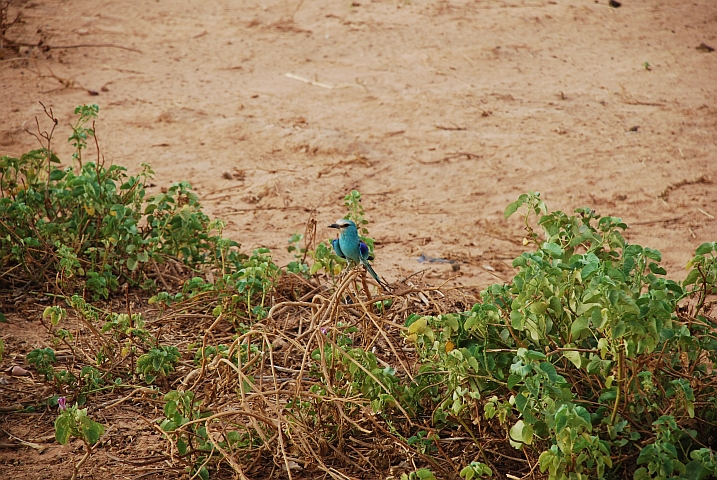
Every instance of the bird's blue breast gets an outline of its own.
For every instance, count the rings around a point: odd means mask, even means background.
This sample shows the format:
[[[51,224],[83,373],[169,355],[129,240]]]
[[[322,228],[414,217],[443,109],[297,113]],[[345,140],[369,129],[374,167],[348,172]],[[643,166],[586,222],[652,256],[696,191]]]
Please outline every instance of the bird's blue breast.
[[[339,237],[339,245],[341,250],[345,257],[350,259],[357,263],[361,261],[359,241],[359,238],[355,228],[348,227]]]
[[[339,239],[333,239],[332,242],[332,246],[336,255],[340,257],[341,258],[346,258],[340,246],[340,242]]]

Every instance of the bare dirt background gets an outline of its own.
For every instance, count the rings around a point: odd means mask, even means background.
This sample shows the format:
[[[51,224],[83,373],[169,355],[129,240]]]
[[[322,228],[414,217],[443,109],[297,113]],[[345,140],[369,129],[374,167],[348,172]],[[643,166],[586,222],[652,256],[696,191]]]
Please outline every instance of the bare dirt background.
[[[155,170],[156,191],[182,179],[192,182],[209,215],[227,220],[227,234],[240,242],[245,251],[261,246],[272,248],[280,265],[291,259],[285,248],[291,233],[302,232],[311,212],[315,210],[321,240],[333,233],[324,227],[345,213],[342,197],[352,189],[360,190],[376,246],[375,269],[390,281],[428,267],[427,280],[437,282],[455,275],[450,265],[417,263],[420,254],[461,261],[458,285],[482,287],[511,277],[510,260],[522,250],[519,219],[503,220],[503,208],[525,191],[539,190],[551,209],[595,208],[601,215],[621,216],[630,226],[628,240],[661,250],[670,278],[682,279],[686,263],[699,243],[717,240],[717,159],[717,54],[706,46],[717,47],[717,4],[711,0],[625,0],[619,9],[589,0],[427,1],[248,1],[210,0],[104,1],[11,1],[8,19],[21,18],[7,30],[0,60],[0,155],[18,155],[38,144],[25,130],[34,130],[36,116],[43,121],[41,101],[61,120],[54,142],[60,157],[69,162],[71,147],[65,143],[75,105],[99,103],[98,138],[105,161],[128,167],[134,174],[145,161]],[[81,456],[80,446],[50,446],[40,455],[29,449],[0,449],[0,470],[12,469],[14,478],[57,478],[71,471],[70,460]],[[86,477],[140,478],[142,469],[128,473],[110,459],[92,458],[83,471]],[[19,432],[33,441],[52,434],[51,419],[45,417],[41,433],[33,416]],[[40,327],[34,318],[20,324],[2,326],[3,336]],[[47,472],[47,464],[62,461],[62,470]],[[39,339],[28,342],[28,349],[46,345]],[[152,442],[133,447],[147,452]]]

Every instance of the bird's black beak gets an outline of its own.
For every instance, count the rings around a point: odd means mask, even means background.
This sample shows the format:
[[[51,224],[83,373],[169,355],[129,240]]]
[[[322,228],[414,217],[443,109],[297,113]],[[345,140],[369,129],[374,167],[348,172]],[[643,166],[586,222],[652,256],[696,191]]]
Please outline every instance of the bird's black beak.
[[[335,223],[328,226],[330,228],[340,229],[341,227],[341,226]]]

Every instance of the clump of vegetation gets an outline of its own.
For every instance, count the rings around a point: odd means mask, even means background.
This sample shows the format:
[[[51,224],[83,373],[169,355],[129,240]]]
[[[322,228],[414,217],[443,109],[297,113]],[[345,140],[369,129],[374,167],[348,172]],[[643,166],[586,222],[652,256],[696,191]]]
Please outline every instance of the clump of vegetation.
[[[76,480],[80,468],[90,456],[92,452],[92,448],[99,440],[105,431],[104,426],[96,422],[89,417],[87,413],[87,409],[80,409],[77,405],[67,406],[65,397],[59,397],[58,402],[59,414],[55,421],[55,437],[58,443],[63,444],[67,444],[70,438],[76,438],[82,441],[85,447],[85,454],[81,460],[75,465],[71,480]]]
[[[222,222],[210,220],[202,211],[196,195],[186,181],[169,186],[166,192],[147,197],[146,189],[153,173],[147,164],[137,176],[129,176],[124,167],[113,165],[106,167],[98,151],[95,163],[83,158],[89,138],[96,139],[94,119],[99,111],[98,105],[85,105],[74,110],[78,117],[69,140],[75,148],[72,166],[61,168],[59,159],[52,151],[53,132],[58,122],[50,109],[45,112],[52,125],[50,132],[37,130],[42,147],[18,157],[0,156],[0,265],[3,269],[2,281],[14,283],[51,284],[67,295],[79,288],[96,298],[106,298],[124,282],[154,289],[160,263],[176,258],[195,269],[206,267],[237,269],[242,263],[237,243],[221,237]],[[92,120],[92,128],[86,126]]]
[[[525,194],[506,208],[506,218],[520,211],[526,230],[525,251],[512,262],[516,273],[509,283],[488,286],[477,299],[459,291],[403,282],[390,294],[369,296],[361,268],[345,271],[327,241],[316,243],[315,222],[289,242],[296,259],[283,270],[273,263],[269,249],[242,254],[237,243],[221,236],[222,223],[206,218],[188,183],[176,184],[161,195],[145,198],[149,166],[136,178],[81,156],[96,131],[86,126],[98,111],[94,106],[79,107],[71,139],[76,148],[72,167],[61,169],[50,147],[51,133],[39,133],[44,147],[19,158],[0,158],[0,260],[0,277],[6,283],[50,284],[56,304],[45,309],[42,321],[57,345],[64,344],[73,360],[66,370],[51,347],[31,351],[26,359],[55,391],[49,406],[62,394],[75,399],[78,405],[127,389],[147,395],[149,409],[161,401],[164,415],[156,424],[166,439],[165,458],[197,478],[210,479],[219,469],[230,468],[238,478],[291,478],[295,475],[406,479],[483,478],[505,473],[561,480],[590,478],[701,479],[716,475],[717,403],[717,324],[713,312],[717,281],[717,242],[699,246],[683,283],[668,279],[658,250],[628,243],[622,235],[627,225],[616,217],[602,217],[585,207],[571,214],[549,210],[537,193]],[[62,411],[57,421],[58,440],[83,439],[88,457],[103,428],[76,406]],[[126,292],[123,313],[82,297],[110,299],[121,283],[152,289],[147,308],[135,312]],[[347,213],[361,228],[362,239],[372,245],[359,191],[346,196]],[[181,284],[164,282],[160,265],[180,261],[190,273]]]
[[[621,233],[627,227],[619,218],[600,217],[588,209],[578,209],[575,216],[548,211],[538,194],[525,194],[506,208],[506,217],[523,207],[529,241],[537,247],[512,261],[518,272],[510,284],[491,286],[482,293],[482,301],[466,312],[432,316],[413,315],[407,322],[409,337],[417,346],[425,372],[445,372],[445,390],[432,415],[439,426],[458,421],[465,426],[487,421],[504,431],[511,445],[534,459],[551,480],[631,474],[637,479],[658,478],[702,478],[717,473],[709,445],[714,443],[717,410],[716,379],[712,370],[717,361],[715,323],[702,299],[715,293],[716,244],[701,244],[690,264],[693,269],[682,284],[663,277],[667,273],[659,264],[662,255],[656,250],[627,243]],[[528,220],[535,214],[545,235],[535,234]]]
[[[234,402],[219,405],[195,391],[181,423],[169,416],[163,426],[172,445],[183,446],[177,453],[190,452],[193,439],[199,447],[192,472],[205,472],[213,452],[243,475],[243,465],[258,461],[252,452],[267,448],[288,462],[277,435],[328,474],[337,458],[322,456],[322,444],[337,448],[350,437],[355,445],[379,445],[366,434],[377,432],[408,451],[423,466],[403,474],[401,478],[485,477],[501,471],[523,469],[524,474],[541,470],[551,479],[631,477],[636,479],[703,478],[717,473],[713,450],[717,382],[712,370],[717,360],[715,326],[707,299],[715,293],[716,243],[700,245],[684,283],[666,279],[659,251],[627,243],[622,234],[626,226],[619,218],[599,216],[589,209],[577,209],[574,215],[548,211],[538,193],[524,195],[506,208],[506,217],[523,210],[527,246],[535,247],[513,260],[517,273],[510,283],[490,285],[470,309],[439,314],[391,308],[410,299],[410,289],[395,292],[387,304],[382,297],[369,302],[353,284],[358,272],[350,272],[335,286],[331,297],[314,296],[313,303],[277,302],[265,320],[242,333],[228,349],[225,358],[252,346],[265,360],[252,365],[251,356],[235,357],[236,367],[217,365],[217,378],[233,378],[242,385]],[[307,330],[276,329],[276,324],[283,316],[306,318]],[[289,376],[293,386],[276,397],[277,381],[292,370],[303,377]],[[461,449],[450,450],[447,441],[464,438]],[[225,440],[212,443],[210,431],[224,432]],[[401,338],[415,348],[415,356],[407,357]],[[287,352],[274,350],[283,342],[292,343]],[[463,467],[455,471],[455,457],[464,459]],[[357,468],[380,470],[368,462]],[[379,341],[382,354],[372,352]],[[542,235],[533,229],[536,219]]]

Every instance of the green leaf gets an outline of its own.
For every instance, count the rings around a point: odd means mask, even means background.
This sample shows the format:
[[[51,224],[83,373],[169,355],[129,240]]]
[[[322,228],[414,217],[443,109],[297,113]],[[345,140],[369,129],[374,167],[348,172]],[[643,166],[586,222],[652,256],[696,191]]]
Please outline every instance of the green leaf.
[[[312,266],[310,270],[310,275],[315,275],[323,266],[322,262],[318,262],[317,260]]]
[[[558,374],[556,368],[549,362],[540,362],[540,369],[547,375],[549,380],[553,383],[556,383],[564,381],[564,378]]]
[[[529,360],[541,360],[546,358],[546,355],[541,352],[533,350],[528,350],[524,352],[523,352],[522,356]],[[519,350],[519,354],[520,356],[520,352]]]
[[[585,408],[581,406],[577,406],[575,410],[575,411],[580,419],[582,419],[587,430],[590,431],[592,430],[592,426],[590,413]]]
[[[475,474],[475,472],[471,466],[466,466],[460,471],[459,475],[467,480],[472,480]]]
[[[134,256],[130,256],[129,258],[128,256],[126,263],[127,267],[130,271],[134,271],[137,267],[138,262],[136,257]]]
[[[509,389],[513,389],[516,385],[522,381],[522,377],[519,375],[515,374],[511,374],[508,378],[507,383],[507,385]]]
[[[477,373],[481,372],[481,368],[477,360],[474,356],[470,356],[467,358],[467,362],[473,370]]]
[[[563,404],[554,415],[555,422],[555,426],[554,428],[556,432],[560,433],[560,431],[564,429],[567,424],[569,419],[568,410],[567,406]]]
[[[707,242],[709,243],[704,243],[702,244],[696,249],[695,254],[698,255],[703,255],[707,254],[711,252],[715,249],[715,242]]]
[[[635,261],[634,257],[627,257],[624,262],[623,266],[622,271],[626,277],[631,272],[635,265]]]
[[[524,254],[520,256],[515,258],[512,262],[512,267],[516,268],[528,265],[528,260],[529,259],[524,256],[526,254]]]
[[[427,321],[426,317],[421,317],[412,323],[408,327],[408,334],[423,334],[427,329]]]
[[[50,180],[53,181],[58,181],[64,178],[66,174],[67,173],[63,171],[58,169],[53,169],[50,173]]]
[[[428,469],[423,468],[416,470],[416,474],[419,479],[424,480],[436,480],[436,479],[435,475]]]
[[[615,306],[617,303],[620,297],[620,291],[616,289],[612,289],[608,290],[608,299],[610,303],[611,306]]]
[[[545,313],[547,309],[548,305],[547,303],[543,302],[535,302],[530,305],[530,310],[534,313],[538,315],[541,315]]]
[[[441,318],[443,320],[444,324],[450,327],[456,332],[459,328],[459,323],[457,318],[456,315],[448,314],[444,315],[442,315]]]
[[[184,455],[186,453],[188,445],[186,441],[182,438],[178,438],[176,443],[178,451],[180,455]]]
[[[590,302],[592,303],[583,303],[579,305],[576,311],[577,315],[582,315],[586,313],[591,313],[591,310],[595,308],[600,308],[602,304],[598,303]],[[592,299],[596,298],[599,294],[599,292],[597,296],[591,294]],[[587,292],[590,293],[598,293],[596,292]]]
[[[650,462],[652,460],[655,458],[656,449],[654,444],[649,444],[642,448],[640,452],[636,462],[638,465]]]
[[[574,321],[571,326],[571,335],[576,338],[579,338],[582,333],[583,332],[588,329],[589,322],[589,318],[586,316],[581,316]]]
[[[564,253],[562,248],[558,244],[550,242],[545,242],[542,246],[543,250],[549,253],[550,256],[554,258],[558,258],[562,257]]]
[[[607,339],[603,337],[598,340],[598,348],[600,351],[600,357],[604,359],[606,355],[609,344],[609,343]]]
[[[100,439],[104,432],[104,427],[100,424],[92,420],[88,417],[85,417],[82,422],[82,428],[83,434],[85,438],[90,445],[93,445]]]
[[[665,286],[667,290],[674,293],[678,296],[679,296],[683,295],[684,291],[680,285],[676,282],[672,280],[668,280],[665,282]]]
[[[624,250],[624,256],[627,257],[635,257],[641,255],[643,252],[643,247],[639,245],[628,245]]]
[[[532,444],[533,438],[533,427],[530,425],[526,425],[523,420],[519,420],[510,428],[510,436],[514,441],[518,441],[529,445]]]
[[[588,263],[588,264],[584,266],[581,270],[581,278],[586,281],[589,277],[591,275],[598,270],[599,266],[599,263]]]
[[[174,431],[177,427],[176,423],[167,419],[166,419],[161,422],[160,427],[163,431],[168,432]]]
[[[203,480],[209,480],[210,478],[209,472],[207,468],[204,466],[203,466],[199,469],[198,473],[199,477]]]
[[[591,316],[591,322],[597,329],[601,331],[605,327],[609,320],[609,310],[606,308],[599,310],[594,310]]]
[[[655,262],[660,262],[662,259],[662,253],[657,250],[649,248],[645,247],[647,248],[644,248],[644,254],[647,258],[657,261]]]
[[[521,331],[524,329],[524,315],[520,311],[516,310],[512,310],[510,314],[511,326],[515,329]]]
[[[618,322],[614,327],[612,331],[612,334],[613,340],[616,339],[621,338],[625,333],[627,328],[625,322]]]
[[[509,218],[512,214],[516,212],[520,205],[519,201],[509,203],[504,212],[504,218]]]
[[[55,431],[56,429],[55,437],[58,443],[64,445],[68,442],[71,432],[71,419],[68,414],[61,414],[55,421]]]
[[[612,387],[608,389],[605,389],[601,395],[600,394],[599,401],[601,403],[606,403],[616,399],[617,395],[617,389],[614,387]]]
[[[663,275],[667,274],[666,270],[662,267],[661,267],[656,263],[650,263],[648,266],[651,272],[655,274]]]
[[[526,406],[528,406],[528,398],[520,392],[519,394],[515,396],[515,404],[518,411],[522,413],[525,412]]]
[[[683,282],[682,281],[683,286],[687,286],[690,285],[695,284],[697,280],[699,277],[699,271],[696,269],[692,269],[687,276]]]
[[[496,413],[496,410],[495,405],[493,402],[489,402],[485,404],[484,409],[484,415],[486,419],[490,419],[494,417]]]
[[[600,358],[596,357],[593,357],[589,362],[586,368],[587,372],[590,374],[595,374],[599,372],[602,365]]]
[[[549,304],[550,302],[550,307],[556,315],[561,316],[563,312],[563,308],[562,303],[561,303],[559,298],[553,295],[550,299]]]
[[[540,454],[539,459],[539,464],[541,472],[545,472],[549,467],[553,465],[553,461],[555,457],[555,453],[550,450],[545,450]]]
[[[580,368],[581,366],[581,358],[579,352],[575,351],[564,351],[563,353],[563,357],[569,360],[576,368]]]
[[[645,467],[641,467],[634,472],[633,476],[633,480],[650,480],[653,478],[648,472],[648,471]]]

